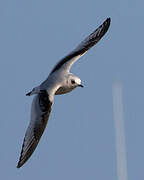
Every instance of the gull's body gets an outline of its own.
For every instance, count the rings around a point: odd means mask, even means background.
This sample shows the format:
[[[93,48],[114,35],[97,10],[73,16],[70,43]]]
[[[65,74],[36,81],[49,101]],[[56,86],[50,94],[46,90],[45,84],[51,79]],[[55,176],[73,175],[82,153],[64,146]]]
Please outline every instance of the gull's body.
[[[22,166],[29,158],[32,154],[36,147],[44,131],[48,121],[52,106],[54,98],[54,95],[64,94],[69,92],[79,86],[82,87],[81,81],[78,77],[71,73],[70,72],[71,67],[73,64],[75,62],[100,40],[107,31],[110,25],[110,18],[109,18],[91,34],[83,41],[70,53],[66,56],[60,61],[58,63],[53,69],[46,80],[39,86],[34,88],[34,89],[26,95],[30,95],[28,96],[35,94],[35,96],[32,103],[31,112],[31,119],[27,130],[25,136],[23,144],[20,158],[17,166],[18,168]]]

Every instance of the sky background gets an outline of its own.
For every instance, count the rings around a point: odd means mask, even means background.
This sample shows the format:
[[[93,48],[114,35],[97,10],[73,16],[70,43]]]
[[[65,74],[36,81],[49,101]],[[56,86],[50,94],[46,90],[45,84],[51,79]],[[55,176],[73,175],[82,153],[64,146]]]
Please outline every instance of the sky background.
[[[75,0],[71,1],[65,0],[58,1],[54,0],[0,0],[0,85],[1,89],[0,98],[1,119],[0,132],[0,179],[9,180],[8,179],[23,180],[31,178],[37,180],[42,179],[59,180],[77,180],[81,179],[86,180],[116,180],[117,178],[115,133],[113,111],[112,86],[113,82],[121,82],[123,89],[123,99],[127,162],[128,180],[144,179],[144,145],[143,141],[144,133],[144,60],[143,36],[144,28],[144,13],[143,9],[144,3],[142,0],[91,0],[87,1],[79,0]],[[98,44],[84,55],[72,68],[72,72],[81,78],[85,88],[79,88],[68,94],[61,96],[56,96],[55,100],[47,128],[36,150],[30,159],[22,168],[18,169],[16,167],[20,154],[24,136],[27,127],[30,119],[30,108],[33,97],[26,97],[25,94],[46,79],[49,73],[58,60],[63,57],[77,46],[81,41],[101,24],[108,17],[112,17],[111,25],[107,33]]]

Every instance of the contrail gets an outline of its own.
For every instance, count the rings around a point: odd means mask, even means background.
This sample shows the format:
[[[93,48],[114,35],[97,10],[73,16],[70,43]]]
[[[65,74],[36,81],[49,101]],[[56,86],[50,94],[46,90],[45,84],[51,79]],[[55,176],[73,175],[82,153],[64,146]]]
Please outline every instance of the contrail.
[[[117,165],[117,172],[118,180],[128,180],[127,173],[126,153],[125,141],[124,126],[124,117],[123,110],[122,93],[122,84],[120,83],[114,83],[112,87],[113,95],[113,107],[114,117],[115,127],[116,143],[116,147]]]

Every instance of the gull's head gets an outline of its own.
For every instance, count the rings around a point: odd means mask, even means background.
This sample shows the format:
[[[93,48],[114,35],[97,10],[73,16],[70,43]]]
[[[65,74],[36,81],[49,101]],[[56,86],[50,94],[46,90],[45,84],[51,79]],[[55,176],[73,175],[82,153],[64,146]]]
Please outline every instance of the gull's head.
[[[30,96],[34,94],[38,94],[40,91],[40,87],[39,86],[34,88],[33,88],[31,92],[30,90],[30,92],[26,94],[26,96]]]
[[[69,79],[69,83],[72,88],[80,87],[84,87],[81,82],[80,78],[76,77],[78,76],[72,75],[71,75]]]

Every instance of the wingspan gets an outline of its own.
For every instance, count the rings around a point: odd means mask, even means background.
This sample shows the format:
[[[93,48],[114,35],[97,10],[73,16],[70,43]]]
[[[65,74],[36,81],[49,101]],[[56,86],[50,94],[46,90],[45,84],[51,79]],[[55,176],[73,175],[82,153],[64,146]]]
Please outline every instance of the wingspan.
[[[47,92],[46,91],[42,91],[37,95],[35,96],[32,103],[31,116],[31,120],[26,132],[24,139],[21,153],[20,158],[18,163],[17,168],[20,168],[30,157],[36,148],[43,133],[48,122],[49,116],[51,111],[52,103],[54,103],[49,100],[49,96]]]
[[[83,55],[101,39],[105,34],[109,28],[111,19],[109,18],[107,18],[102,25],[101,25],[92,33],[86,38],[70,53],[61,60],[56,65],[53,69],[50,74],[51,74],[56,71],[60,69],[61,68],[65,69],[64,70],[69,72],[71,67],[75,61],[76,61]]]

